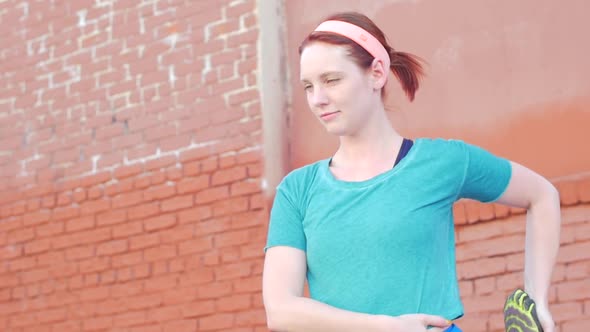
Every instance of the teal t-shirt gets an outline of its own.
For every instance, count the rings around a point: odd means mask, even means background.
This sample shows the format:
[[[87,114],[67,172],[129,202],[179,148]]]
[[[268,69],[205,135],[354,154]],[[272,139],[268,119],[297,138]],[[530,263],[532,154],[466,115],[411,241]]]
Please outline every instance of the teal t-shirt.
[[[305,251],[307,260],[307,278],[311,297],[317,300],[335,307],[356,312],[393,315],[412,313],[436,314],[452,320],[463,315],[456,273],[453,203],[464,197],[489,203],[500,197],[508,185],[511,175],[510,162],[476,146],[457,140],[419,138],[403,160],[390,170],[365,181],[351,182],[336,179],[329,169],[329,158],[291,171],[279,184],[271,211],[266,249],[275,246],[289,246]]]

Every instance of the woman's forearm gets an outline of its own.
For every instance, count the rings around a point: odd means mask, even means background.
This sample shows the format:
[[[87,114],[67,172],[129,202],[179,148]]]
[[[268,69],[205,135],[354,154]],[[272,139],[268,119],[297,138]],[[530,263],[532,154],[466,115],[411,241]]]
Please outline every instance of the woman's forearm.
[[[548,294],[551,281],[552,273],[556,261],[560,240],[560,229],[561,223],[559,194],[552,186],[541,199],[533,203],[529,208],[527,213],[525,249],[525,269],[524,273],[525,287],[525,291],[530,294],[535,301],[546,305],[548,301]]]
[[[322,332],[337,331],[341,332],[350,331],[383,331],[388,319],[395,319],[392,317],[371,315],[343,310],[336,308],[312,299],[304,297],[294,297],[275,308],[269,308],[267,315],[269,329],[274,332],[296,332],[300,331],[311,332]]]

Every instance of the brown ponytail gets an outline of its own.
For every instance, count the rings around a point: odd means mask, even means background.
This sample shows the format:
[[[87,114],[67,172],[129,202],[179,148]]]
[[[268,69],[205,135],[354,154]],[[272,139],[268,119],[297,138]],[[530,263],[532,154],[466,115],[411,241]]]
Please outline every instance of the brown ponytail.
[[[391,63],[390,68],[393,73],[400,82],[403,90],[411,102],[415,99],[415,94],[419,87],[420,80],[424,75],[424,70],[421,64],[422,59],[412,54],[404,52],[398,52],[389,47],[389,51]]]

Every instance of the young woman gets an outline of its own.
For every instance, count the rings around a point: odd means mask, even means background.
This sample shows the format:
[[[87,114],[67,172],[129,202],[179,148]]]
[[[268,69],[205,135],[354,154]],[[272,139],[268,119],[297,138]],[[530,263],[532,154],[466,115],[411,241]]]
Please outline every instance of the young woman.
[[[319,161],[292,171],[279,185],[271,213],[263,276],[263,295],[269,329],[276,331],[401,331],[405,332],[442,331],[461,331],[451,322],[463,315],[456,274],[455,249],[452,209],[453,203],[462,198],[501,203],[528,209],[525,256],[525,289],[537,303],[537,312],[546,332],[554,332],[554,323],[548,308],[548,290],[559,243],[560,216],[558,192],[548,181],[529,169],[459,140],[419,138],[411,141],[397,133],[386,116],[383,103],[384,87],[391,70],[409,98],[413,100],[422,70],[418,58],[410,54],[396,51],[387,44],[384,34],[370,19],[360,13],[339,13],[328,18],[304,40],[300,47],[300,77],[311,110],[328,132],[339,137],[340,145],[331,158]],[[302,296],[306,278],[311,298]]]

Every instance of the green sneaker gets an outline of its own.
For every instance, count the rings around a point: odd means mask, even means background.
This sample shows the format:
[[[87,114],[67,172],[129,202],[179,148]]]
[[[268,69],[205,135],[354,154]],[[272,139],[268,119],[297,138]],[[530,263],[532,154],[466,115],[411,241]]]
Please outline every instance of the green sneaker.
[[[521,289],[516,289],[507,299],[504,308],[504,317],[505,327],[507,332],[543,332],[543,329],[538,319],[536,311],[536,305],[533,299],[525,292]]]

